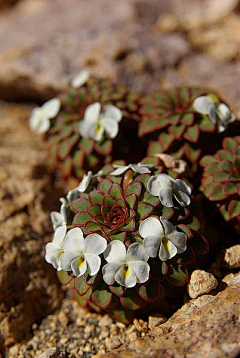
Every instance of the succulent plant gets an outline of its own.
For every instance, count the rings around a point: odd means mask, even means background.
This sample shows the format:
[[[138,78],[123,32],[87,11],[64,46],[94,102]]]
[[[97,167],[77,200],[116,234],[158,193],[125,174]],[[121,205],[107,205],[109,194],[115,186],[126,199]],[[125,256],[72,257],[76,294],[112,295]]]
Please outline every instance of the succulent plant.
[[[200,188],[209,201],[216,203],[216,206],[226,221],[237,219],[240,221],[240,136],[234,137],[227,137],[223,139],[222,148],[213,155],[207,155],[202,158],[200,163],[204,169]]]
[[[198,160],[205,154],[210,154],[215,152],[221,145],[222,132],[226,129],[229,123],[234,121],[235,117],[230,111],[226,104],[220,102],[219,97],[215,94],[199,88],[182,86],[169,90],[160,90],[143,98],[142,97],[140,113],[142,117],[139,127],[139,137],[145,139],[149,142],[148,147],[147,154],[164,153],[172,154],[177,158],[186,160],[190,164],[191,168],[194,173],[199,170]]]
[[[152,156],[144,159],[141,163],[125,165],[124,161],[119,161],[105,165],[99,173],[93,176],[90,171],[86,174],[78,187],[70,192],[66,198],[61,198],[62,203],[60,213],[54,211],[51,215],[55,231],[53,241],[46,245],[46,260],[57,269],[60,281],[73,289],[75,297],[81,306],[100,311],[105,311],[116,319],[128,324],[135,316],[147,314],[152,311],[159,311],[169,316],[171,310],[171,300],[182,298],[185,285],[188,281],[189,273],[207,258],[209,246],[201,231],[201,209],[191,196],[191,188],[175,171],[175,176],[169,175],[172,171],[168,170],[160,158]]]
[[[133,161],[139,161],[145,153],[143,145],[139,145],[137,134],[139,118],[139,95],[135,93],[131,93],[122,85],[115,84],[107,78],[103,78],[89,77],[85,71],[72,80],[68,89],[57,98],[50,100],[41,107],[34,110],[30,120],[30,128],[43,134],[49,150],[51,163],[58,171],[63,179],[67,180],[75,178],[70,185],[71,186],[82,178],[85,171],[91,170],[98,171],[104,164],[116,159],[127,159]],[[46,108],[55,107],[50,109],[50,113],[46,112]]]

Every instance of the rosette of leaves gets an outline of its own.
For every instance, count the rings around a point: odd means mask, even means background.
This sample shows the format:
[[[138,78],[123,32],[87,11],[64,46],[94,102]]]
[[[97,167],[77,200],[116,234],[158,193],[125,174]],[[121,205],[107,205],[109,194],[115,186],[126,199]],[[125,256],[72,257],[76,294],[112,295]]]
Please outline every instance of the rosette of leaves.
[[[97,171],[106,163],[110,162],[114,159],[123,158],[134,161],[138,161],[141,157],[143,147],[139,145],[137,136],[139,117],[139,95],[135,93],[131,93],[122,85],[115,84],[107,78],[97,78],[91,77],[84,85],[79,88],[70,88],[60,95],[61,105],[60,111],[56,118],[51,119],[51,126],[45,137],[49,151],[51,161],[58,170],[63,179],[75,178],[80,179],[86,171],[91,170]],[[119,108],[122,113],[122,119],[119,125],[119,131],[116,137],[112,139],[104,135],[100,141],[96,141],[90,138],[82,138],[79,131],[79,124],[83,119],[86,108],[95,102],[99,102],[102,107],[107,104],[111,104]]]
[[[217,124],[210,120],[208,115],[197,113],[193,106],[193,101],[198,97],[206,94],[205,90],[198,88],[183,86],[168,90],[160,90],[143,98],[141,102],[141,108],[140,112],[143,117],[139,126],[139,137],[147,139],[149,143],[147,152],[148,154],[163,153],[173,154],[177,158],[185,159],[190,165],[194,173],[199,169],[198,162],[201,157],[205,154],[214,153],[221,145],[222,134],[217,133]],[[217,95],[213,95],[217,98]]]
[[[203,157],[200,163],[204,169],[200,188],[209,201],[216,203],[216,206],[226,221],[236,219],[240,220],[240,136],[228,137],[223,139],[222,148],[213,155],[207,155]]]
[[[137,283],[133,288],[127,288],[116,283],[112,285],[107,285],[103,278],[101,269],[96,275],[90,277],[87,273],[80,277],[76,277],[70,272],[60,271],[58,275],[63,284],[73,288],[75,297],[81,306],[100,311],[105,311],[120,322],[129,323],[136,316],[142,316],[152,311],[158,311],[168,316],[171,312],[171,300],[182,298],[184,291],[184,287],[188,280],[190,272],[208,257],[208,243],[202,234],[201,225],[201,209],[193,200],[188,207],[176,205],[172,207],[166,207],[162,205],[158,197],[154,196],[148,191],[147,186],[150,177],[156,173],[163,172],[165,166],[157,166],[149,168],[151,172],[142,174],[126,167],[124,173],[115,176],[111,174],[117,167],[110,164],[101,169],[106,178],[95,179],[84,193],[80,193],[78,198],[72,202],[68,215],[68,224],[72,227],[78,227],[83,231],[84,235],[97,234],[105,238],[109,244],[114,240],[120,240],[127,248],[133,243],[142,243],[143,239],[139,233],[139,226],[145,219],[153,216],[171,221],[178,231],[187,234],[187,247],[185,251],[165,261],[161,261],[159,257],[149,258],[148,263],[150,267],[150,275],[147,281],[143,283]],[[106,263],[102,256],[102,266]]]

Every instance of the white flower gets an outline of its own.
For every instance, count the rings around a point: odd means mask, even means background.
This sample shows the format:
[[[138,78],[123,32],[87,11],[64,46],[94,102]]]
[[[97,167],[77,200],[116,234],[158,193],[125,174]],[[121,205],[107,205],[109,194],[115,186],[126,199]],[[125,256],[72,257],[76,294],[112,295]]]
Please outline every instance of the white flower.
[[[151,164],[143,164],[139,163],[136,165],[130,164],[126,166],[124,166],[113,164],[113,167],[117,169],[110,173],[112,175],[120,175],[127,171],[129,169],[130,169],[138,173],[143,174],[147,173],[151,173],[152,172],[148,169],[154,166]]]
[[[66,233],[66,225],[62,225],[56,229],[52,242],[46,244],[46,249],[45,260],[49,263],[53,265],[53,267],[59,271],[62,270],[61,261],[61,257],[64,251],[63,250],[63,241],[65,237]]]
[[[89,71],[85,70],[83,70],[79,72],[75,77],[71,79],[70,84],[72,87],[76,89],[79,88],[85,84],[89,80],[90,76],[90,75]]]
[[[115,138],[117,136],[119,128],[118,122],[120,122],[122,118],[122,114],[120,110],[116,106],[109,104],[104,106],[101,111],[101,105],[98,101],[86,107],[83,120],[80,123],[79,131],[82,137],[87,138],[91,138],[96,141],[100,141],[103,137],[104,132],[106,132],[107,137],[111,138]]]
[[[129,288],[134,287],[138,283],[143,283],[147,281],[149,277],[150,268],[146,261],[147,261],[149,257],[146,252],[143,246],[139,243],[134,243],[129,246],[127,250],[123,242],[119,240],[114,240],[108,244],[106,251],[104,253],[104,258],[108,263],[102,268],[103,276],[104,281],[109,285],[113,285],[115,281],[122,286]]]
[[[59,111],[61,106],[61,101],[57,98],[53,98],[42,105],[42,107],[38,107],[33,109],[29,122],[30,128],[33,132],[44,133],[48,131],[50,127],[50,119],[56,117]]]
[[[205,95],[207,96],[202,96],[198,97],[194,100],[193,105],[194,109],[199,113],[208,115],[210,119],[213,123],[217,124],[219,132],[222,132],[226,130],[229,123],[233,122],[236,118],[236,116],[232,113],[227,105],[223,103],[218,103],[218,100],[216,96],[212,95]]]
[[[85,192],[89,185],[93,177],[92,172],[93,171],[88,171],[88,173],[84,175],[81,181],[76,189],[79,191],[77,192]]]
[[[186,234],[181,232],[177,231],[174,225],[170,221],[160,218],[160,220],[153,216],[146,219],[140,224],[139,231],[140,235],[144,238],[143,245],[147,253],[151,258],[156,257],[159,253],[159,258],[163,261],[170,259],[178,253],[183,253],[186,249],[186,244],[187,238]]]
[[[148,191],[154,196],[159,196],[159,199],[164,206],[168,207],[172,207],[174,206],[172,198],[173,196],[177,200],[180,205],[184,206],[188,206],[190,203],[190,199],[191,189],[183,180],[179,179],[174,180],[172,177],[166,174],[159,174],[150,177],[147,186]]]
[[[101,236],[97,234],[90,234],[84,239],[82,231],[80,228],[74,228],[69,230],[64,240],[63,245],[64,252],[61,256],[61,262],[63,271],[73,271],[75,276],[82,276],[88,268],[89,275],[93,276],[100,270],[101,260],[99,256],[106,249],[107,245],[106,239]]]

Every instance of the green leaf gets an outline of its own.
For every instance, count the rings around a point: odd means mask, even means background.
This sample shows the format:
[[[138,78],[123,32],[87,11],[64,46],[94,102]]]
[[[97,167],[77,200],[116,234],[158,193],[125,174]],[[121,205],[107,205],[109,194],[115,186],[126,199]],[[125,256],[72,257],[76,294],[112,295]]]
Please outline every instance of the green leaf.
[[[59,156],[61,160],[67,159],[66,158],[68,155],[71,149],[69,145],[67,140],[65,140],[61,142],[59,148]]]
[[[234,152],[234,150],[237,146],[238,144],[235,139],[231,138],[227,137],[229,138],[225,138],[223,142],[223,146],[224,148],[230,150],[228,151]]]
[[[194,235],[193,234],[191,230],[188,225],[182,224],[180,224],[176,226],[178,227],[178,228],[187,235],[188,238],[190,238]]]
[[[183,135],[184,138],[189,141],[195,143],[197,143],[199,139],[199,135],[200,133],[198,125],[195,124],[195,125],[188,127]]]
[[[116,199],[118,198],[122,198],[123,194],[122,190],[119,184],[115,183],[114,183],[111,188],[109,192],[109,193],[112,197]]]
[[[110,239],[111,237],[111,241],[114,240],[119,240],[124,242],[125,238],[126,238],[127,234],[126,232],[121,232],[123,233],[111,234]]]
[[[160,201],[159,198],[154,196],[148,192],[145,192],[143,197],[143,201],[148,203],[151,204],[151,205],[157,207],[155,206],[160,205]]]
[[[97,190],[94,190],[89,193],[89,198],[90,202],[94,204],[97,204],[101,205],[103,201],[103,194],[101,193]]]
[[[125,200],[128,205],[129,208],[134,208],[137,198],[137,195],[135,194],[131,194],[126,196],[125,195]]]
[[[77,277],[75,280],[75,285],[74,287],[78,294],[81,296],[83,295],[89,290],[90,286],[86,284],[86,283],[82,277]]]
[[[222,184],[215,186],[211,193],[209,199],[213,201],[215,201],[222,200],[226,198],[226,196],[223,191],[223,187]]]
[[[208,116],[203,115],[201,120],[199,122],[199,126],[202,132],[208,132],[213,133],[215,130],[215,124],[210,120]],[[199,118],[199,115],[198,116]]]
[[[226,183],[225,183],[223,187],[223,192],[226,196],[228,195],[232,195],[236,193],[237,191],[236,183],[230,182]]]
[[[170,150],[169,149],[169,148],[172,143],[175,139],[175,137],[171,134],[163,132],[159,136],[160,145],[162,146],[163,150],[164,151]]]
[[[95,170],[99,163],[99,158],[98,158],[94,155],[90,155],[86,156],[86,159],[88,163],[89,168],[92,168],[90,169]]]
[[[107,285],[102,283],[92,294],[92,299],[94,304],[103,309],[107,308],[110,304],[112,299],[112,294],[109,290],[108,286]]]
[[[176,139],[179,139],[183,134],[185,130],[186,126],[187,125],[181,124],[179,125],[173,125],[168,128],[169,133],[173,134]]]
[[[193,163],[197,161],[199,158],[201,154],[201,149],[197,148],[196,147],[195,149],[193,145],[189,143],[185,143],[184,146],[185,154],[188,159],[189,160]]]
[[[62,176],[66,178],[70,176],[72,171],[73,165],[72,159],[71,157],[67,157],[64,161],[60,163],[60,169]]]
[[[136,194],[138,196],[140,195],[142,187],[142,184],[139,182],[134,181],[129,184],[128,185],[125,192],[125,195]]]
[[[194,117],[193,113],[185,113],[181,118],[181,122],[187,125],[188,126],[189,126],[193,125],[194,121]]]
[[[109,288],[111,291],[113,293],[119,297],[122,297],[125,293],[127,289],[124,287],[123,287],[115,282],[113,285],[109,286]]]
[[[120,301],[122,305],[125,309],[133,310],[138,310],[142,305],[142,300],[136,291],[136,288],[132,288],[134,289],[127,289],[123,297],[120,298]]]
[[[121,309],[114,311],[114,315],[117,320],[125,324],[128,324],[132,322],[135,316],[134,311],[127,310]]]
[[[74,284],[74,280],[73,276],[71,276],[68,272],[61,270],[63,271],[57,271],[57,275],[59,280],[63,285],[67,285],[72,284],[69,286],[73,286]]]
[[[75,290],[74,295],[74,297],[77,302],[78,302],[81,307],[86,307],[88,302],[87,301],[84,297],[80,296]]]
[[[135,219],[133,219],[129,221],[127,225],[124,226],[124,228],[120,229],[121,231],[125,230],[123,231],[134,231],[136,226]]]
[[[192,264],[196,262],[196,259],[194,251],[190,245],[188,245],[187,249],[182,253],[176,256],[177,262],[179,264],[180,264],[184,265],[189,264],[187,265]]]
[[[230,201],[228,209],[229,214],[231,219],[239,216],[240,214],[240,198],[238,199],[234,199]]]
[[[188,279],[188,273],[184,265],[182,265],[175,263],[172,262],[171,264],[169,261],[168,266],[168,272],[167,277],[169,282],[173,284],[175,286],[181,286],[185,285]]]
[[[156,120],[155,118],[151,118],[144,120],[144,119],[140,122],[139,129],[139,134],[138,132],[139,137],[142,137],[156,130]],[[145,106],[144,112],[146,113],[147,106],[146,108]]]
[[[91,204],[87,209],[87,211],[92,217],[96,216],[96,215],[101,213],[101,206],[99,204],[93,205],[95,204]]]
[[[73,202],[72,202],[71,206],[71,210],[76,211],[76,212],[83,211],[88,207],[90,206],[90,204],[88,200],[89,199],[84,198],[80,198],[78,199],[77,199]]]
[[[153,155],[159,153],[161,153],[163,151],[163,147],[161,146],[159,142],[155,141],[150,141],[148,147],[148,155]]]
[[[110,189],[112,185],[111,181],[109,179],[105,179],[99,183],[98,186],[98,190],[103,193],[105,194],[108,193],[108,192]]]
[[[141,201],[141,202],[138,203],[136,210],[139,214],[141,219],[142,220],[146,218],[151,215],[154,210],[154,206],[146,202]]]
[[[105,140],[100,144],[101,143],[96,143],[95,148],[96,151],[100,154],[104,156],[105,155],[107,155],[111,153],[112,149],[112,140],[108,139],[106,140]]]
[[[231,162],[227,161],[223,160],[225,161],[222,161],[219,163],[221,168],[222,169],[227,172],[232,173],[234,170],[233,164]]]
[[[92,222],[92,220],[93,220],[91,216],[85,212],[81,212],[77,214],[74,217],[73,221],[73,225],[78,226],[84,226],[88,221]]]
[[[153,302],[159,299],[160,297],[160,285],[158,281],[151,280],[145,285],[141,285],[139,288],[139,294],[141,298],[148,302]],[[164,297],[164,291],[161,296]]]
[[[205,238],[204,236],[197,234],[193,236],[188,242],[193,249],[196,255],[196,256],[203,255],[207,254],[209,250],[209,246],[208,242]]]
[[[219,172],[220,170],[219,166],[217,165],[220,163],[213,163],[206,166],[206,171],[209,173],[214,174]]]
[[[162,215],[161,215],[164,219],[169,220],[174,214],[174,209],[170,207],[167,207],[163,206],[162,209]]]
[[[233,158],[233,154],[229,151],[225,150],[220,150],[217,152],[221,160],[225,160],[228,161],[233,162],[234,156]]]
[[[202,166],[206,166],[210,164],[217,163],[218,163],[217,157],[216,159],[215,157],[210,155],[207,155],[205,156],[201,159],[200,164]]]
[[[73,158],[74,167],[81,168],[83,167],[84,161],[85,156],[83,151],[78,150],[78,151],[75,152]]]
[[[186,219],[187,223],[186,225],[193,231],[197,232],[199,231],[201,227],[199,219],[195,216],[193,216],[191,217],[192,221],[190,222],[188,222],[188,219]]]
[[[91,139],[83,138],[81,138],[80,143],[80,147],[84,150],[86,154],[90,155],[92,153],[94,146],[95,142]]]
[[[89,234],[94,232],[101,231],[101,228],[99,224],[92,221],[88,221],[85,225],[84,228],[84,232],[85,234]]]
[[[213,180],[216,182],[218,182],[225,183],[228,179],[228,173],[224,172],[218,172],[220,173],[216,173]]]

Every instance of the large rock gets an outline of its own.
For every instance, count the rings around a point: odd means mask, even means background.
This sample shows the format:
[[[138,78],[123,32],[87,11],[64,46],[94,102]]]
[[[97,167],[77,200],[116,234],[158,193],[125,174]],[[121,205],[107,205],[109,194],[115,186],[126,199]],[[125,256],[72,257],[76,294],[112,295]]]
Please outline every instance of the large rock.
[[[179,310],[165,323],[155,328],[145,337],[143,337],[118,349],[111,353],[106,354],[103,358],[137,358],[140,356],[143,358],[178,358],[182,357],[189,358],[200,358],[204,357],[213,358],[232,358],[237,357],[240,352],[240,335],[239,337],[240,323],[239,319],[240,311],[240,285],[239,283],[227,288],[216,296],[207,295],[191,301]]]

